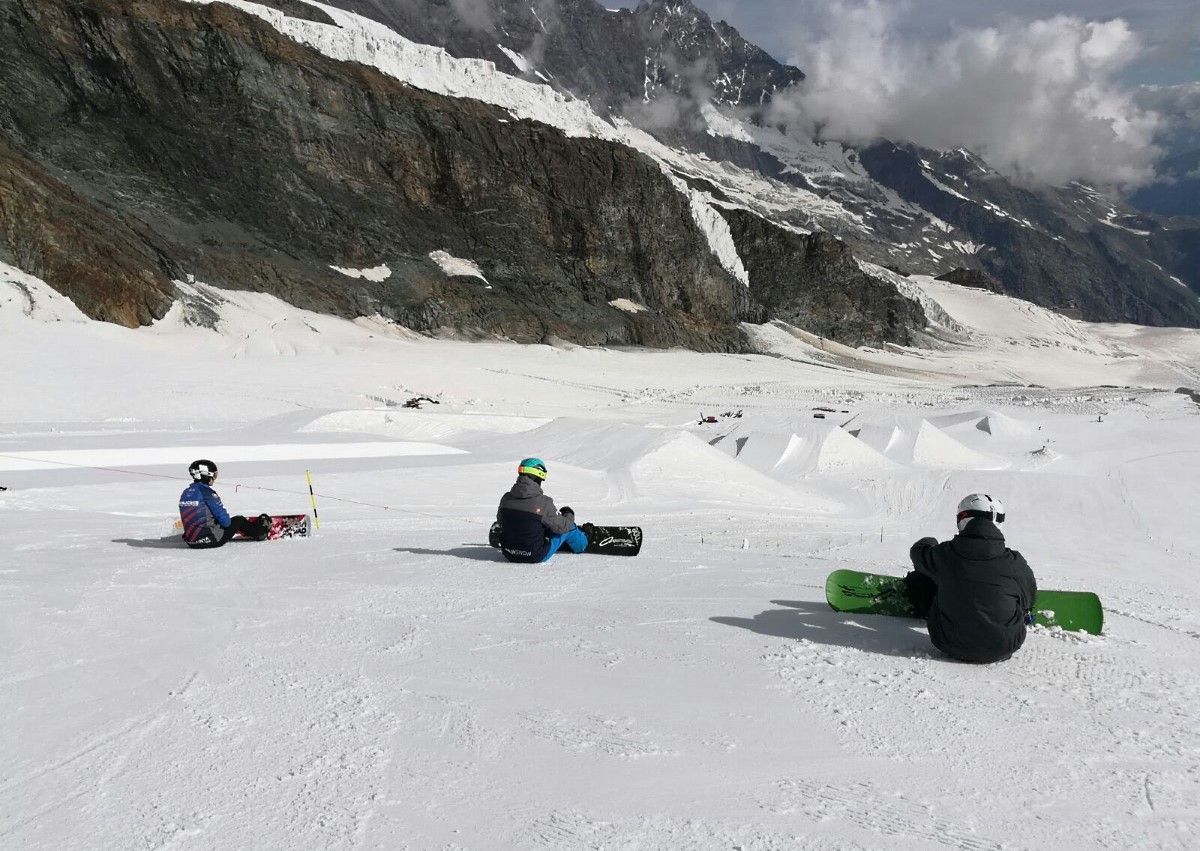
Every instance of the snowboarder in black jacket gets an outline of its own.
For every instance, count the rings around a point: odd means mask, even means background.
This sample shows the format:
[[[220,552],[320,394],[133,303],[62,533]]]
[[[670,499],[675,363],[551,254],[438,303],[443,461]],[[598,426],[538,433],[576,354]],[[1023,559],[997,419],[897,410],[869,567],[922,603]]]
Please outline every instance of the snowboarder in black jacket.
[[[971,494],[959,503],[957,515],[958,535],[943,544],[930,536],[917,541],[909,551],[914,570],[905,577],[908,593],[918,616],[927,617],[930,639],[940,651],[958,660],[975,663],[997,662],[1007,659],[1025,642],[1027,622],[1038,595],[1035,577],[1021,553],[1007,548],[999,526],[1005,518],[1002,502],[985,494]]]
[[[584,552],[589,544],[585,531],[576,526],[574,513],[570,507],[556,508],[553,500],[542,492],[541,485],[547,475],[546,464],[538,458],[526,458],[519,463],[517,480],[513,486],[501,499],[491,533],[506,559],[513,562],[533,563],[548,561],[554,553],[564,546],[576,553]]]

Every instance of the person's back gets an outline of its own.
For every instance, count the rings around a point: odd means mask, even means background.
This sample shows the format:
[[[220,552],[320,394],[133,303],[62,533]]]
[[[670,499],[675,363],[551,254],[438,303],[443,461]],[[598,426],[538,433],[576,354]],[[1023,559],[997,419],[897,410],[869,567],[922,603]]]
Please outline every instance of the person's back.
[[[194,480],[180,495],[179,508],[184,540],[190,545],[204,544],[220,539],[223,531],[231,522],[230,518],[219,497],[211,485],[211,477],[208,481]]]
[[[934,645],[949,656],[964,661],[980,663],[1001,661],[1021,647],[1026,637],[1026,618],[1036,601],[1036,579],[1021,553],[1008,548],[997,524],[1003,521],[1003,510],[998,500],[986,497],[991,509],[962,508],[981,495],[971,495],[960,504],[958,536],[941,544],[932,538],[925,538],[913,545],[910,555],[917,576],[909,575],[909,585],[919,610],[927,603],[929,635]]]
[[[518,466],[518,477],[511,489],[502,496],[497,512],[497,520],[500,526],[500,545],[505,558],[512,562],[533,563],[545,561],[564,544],[574,552],[582,552],[587,546],[587,538],[575,525],[573,513],[566,506],[560,514],[551,498],[542,493],[541,482],[546,478],[546,466],[540,459],[526,458]]]
[[[205,458],[192,463],[188,468],[193,481],[180,495],[179,508],[184,540],[191,549],[207,549],[223,546],[237,533],[261,541],[267,537],[270,527],[270,517],[264,514],[252,521],[240,515],[230,517],[213,487],[218,474],[217,465]]]
[[[497,519],[502,527],[501,548],[507,559],[518,561],[539,562],[545,556],[549,546],[542,518],[543,514],[550,513],[557,515],[551,499],[544,495],[539,484],[526,476],[519,476],[511,489],[502,496],[497,513]]]

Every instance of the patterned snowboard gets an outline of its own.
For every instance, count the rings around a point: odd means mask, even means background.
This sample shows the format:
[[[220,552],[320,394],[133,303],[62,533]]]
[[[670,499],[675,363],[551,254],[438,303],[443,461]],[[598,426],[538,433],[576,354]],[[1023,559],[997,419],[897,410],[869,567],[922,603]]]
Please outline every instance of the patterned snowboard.
[[[288,515],[271,515],[272,522],[271,529],[266,540],[274,540],[297,537],[310,537],[310,531],[309,518],[307,514],[292,514]],[[166,535],[183,535],[183,525],[181,520],[177,519],[172,522]],[[245,537],[239,534],[234,537],[239,538]],[[255,519],[251,515],[248,519]]]
[[[640,527],[632,526],[592,526],[586,553],[627,556],[636,556],[640,551],[642,540],[642,531]],[[494,521],[489,531],[489,545],[497,549],[501,546],[501,528],[499,522]]]
[[[271,515],[271,528],[266,540],[277,540],[285,538],[306,538],[310,536],[310,529],[309,516],[305,514],[292,514],[290,515]]]
[[[905,591],[902,578],[847,570],[836,570],[826,579],[826,594],[828,603],[835,611],[862,614],[874,614],[904,617],[915,617]],[[1034,611],[1035,623],[1048,627],[1057,626],[1065,630],[1078,630],[1099,635],[1103,626],[1103,610],[1098,596],[1090,592],[1039,590]]]

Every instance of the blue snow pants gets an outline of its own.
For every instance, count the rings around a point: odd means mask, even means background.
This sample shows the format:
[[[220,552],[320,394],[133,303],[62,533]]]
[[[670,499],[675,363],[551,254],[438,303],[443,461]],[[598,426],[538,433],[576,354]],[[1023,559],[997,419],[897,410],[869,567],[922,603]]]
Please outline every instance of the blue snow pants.
[[[545,556],[541,559],[542,563],[546,562],[564,545],[571,551],[575,553],[581,553],[585,551],[588,545],[587,536],[577,526],[570,531],[561,535],[553,535],[548,538],[548,550]]]

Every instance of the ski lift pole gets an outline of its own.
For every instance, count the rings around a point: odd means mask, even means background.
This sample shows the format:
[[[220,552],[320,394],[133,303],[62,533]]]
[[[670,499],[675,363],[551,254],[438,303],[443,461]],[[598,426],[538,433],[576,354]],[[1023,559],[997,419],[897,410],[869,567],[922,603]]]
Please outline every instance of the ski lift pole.
[[[312,480],[310,471],[306,470],[306,477],[310,494],[312,505],[315,527],[319,530],[320,526]]]

